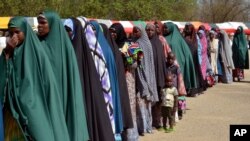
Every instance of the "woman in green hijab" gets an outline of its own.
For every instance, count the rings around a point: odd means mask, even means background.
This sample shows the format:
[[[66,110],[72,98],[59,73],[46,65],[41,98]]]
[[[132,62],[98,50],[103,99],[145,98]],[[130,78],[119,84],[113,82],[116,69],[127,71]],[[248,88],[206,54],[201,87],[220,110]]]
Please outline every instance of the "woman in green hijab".
[[[47,56],[43,49],[39,40],[26,21],[24,17],[13,17],[10,21],[8,25],[10,36],[10,38],[14,41],[11,47],[7,47],[9,51],[5,50],[0,59],[0,97],[3,104],[4,102],[4,107],[5,141],[27,141],[31,140],[42,141],[57,141],[61,140],[66,141],[70,141],[70,138],[64,116],[62,104],[59,98],[60,94],[58,90],[52,68]]]
[[[163,34],[168,42],[170,46],[172,51],[176,56],[176,58],[180,66],[185,84],[186,89],[189,90],[193,88],[197,88],[196,76],[194,66],[192,55],[190,51],[189,47],[180,33],[179,30],[175,24],[171,22],[166,22],[168,23],[164,23],[163,28]]]
[[[89,135],[88,135],[84,103],[82,88],[79,73],[76,57],[72,44],[58,14],[52,11],[45,11],[38,16],[38,35],[51,64],[52,64],[53,73],[55,76],[57,85],[60,95],[60,100],[62,103],[64,115],[67,124],[70,140],[71,141],[85,141],[89,139]]]
[[[238,82],[239,81],[244,78],[244,69],[249,69],[249,56],[247,46],[247,40],[244,33],[243,28],[242,26],[239,26],[238,29],[237,29],[233,39],[232,51],[233,53],[233,60],[235,68],[233,71],[233,79],[235,82],[235,77],[238,78]]]

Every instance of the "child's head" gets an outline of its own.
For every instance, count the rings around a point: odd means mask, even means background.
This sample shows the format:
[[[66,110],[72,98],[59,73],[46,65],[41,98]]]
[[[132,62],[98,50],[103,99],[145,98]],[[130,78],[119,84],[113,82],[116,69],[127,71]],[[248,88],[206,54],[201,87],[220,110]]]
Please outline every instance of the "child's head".
[[[175,60],[175,56],[174,53],[170,52],[169,51],[167,58],[167,62],[169,65],[173,65]]]
[[[167,87],[172,87],[173,85],[173,77],[171,73],[167,73],[166,79],[166,83]]]

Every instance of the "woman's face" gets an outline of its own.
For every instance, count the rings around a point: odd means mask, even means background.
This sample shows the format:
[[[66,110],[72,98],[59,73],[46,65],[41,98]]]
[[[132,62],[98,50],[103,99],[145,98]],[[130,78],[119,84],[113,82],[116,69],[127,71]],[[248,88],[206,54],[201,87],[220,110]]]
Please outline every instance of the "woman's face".
[[[49,32],[50,31],[49,26],[47,19],[40,17],[38,17],[38,35],[41,36],[46,36]]]
[[[172,54],[168,54],[167,61],[167,62],[169,65],[173,65],[175,60],[175,56]]]
[[[203,35],[204,34],[197,32],[199,33],[197,33],[200,39],[202,39]]]
[[[139,28],[135,27],[133,29],[133,36],[137,39],[139,39],[141,36],[141,32]]]
[[[161,34],[161,30],[158,24],[155,24],[155,29],[157,34],[160,35]]]
[[[9,32],[10,38],[11,38],[13,42],[16,42],[12,44],[16,45],[14,46],[18,46],[22,44],[25,38],[25,35],[24,34],[19,28],[15,27],[11,27],[9,28]]]
[[[148,26],[146,29],[147,34],[150,39],[154,36],[155,32],[155,28],[152,26]]]
[[[166,36],[170,34],[169,30],[167,25],[164,25],[163,28],[163,35]]]
[[[117,34],[114,28],[110,28],[109,30],[111,34],[112,38],[116,40],[117,38]]]
[[[192,35],[193,30],[191,26],[188,25],[186,26],[184,32],[185,30],[185,35]]]
[[[215,35],[212,33],[209,34],[209,35],[211,39],[215,38]]]

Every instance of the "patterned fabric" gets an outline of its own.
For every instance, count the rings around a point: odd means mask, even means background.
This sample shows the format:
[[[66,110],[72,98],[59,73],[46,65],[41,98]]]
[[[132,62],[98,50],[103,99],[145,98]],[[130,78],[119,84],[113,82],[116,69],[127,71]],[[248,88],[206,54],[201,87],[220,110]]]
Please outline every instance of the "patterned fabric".
[[[102,84],[103,93],[104,95],[105,101],[107,105],[107,109],[109,114],[112,127],[114,134],[115,132],[115,124],[113,110],[112,95],[110,82],[109,75],[107,67],[105,58],[104,57],[103,52],[98,42],[97,41],[95,34],[91,27],[91,26],[86,24],[87,20],[82,17],[79,17],[78,19],[82,24],[83,27],[87,26],[86,27],[85,31],[86,33],[86,38],[88,42],[92,55],[94,60],[97,71],[100,77],[100,80]]]
[[[131,110],[133,122],[134,127],[132,128],[127,129],[126,131],[126,135],[124,137],[124,141],[137,141],[139,140],[139,136],[137,127],[136,116],[137,118],[136,109],[136,97],[135,80],[134,71],[130,71],[129,73],[129,70],[126,74],[127,88],[128,86],[129,97]]]
[[[142,67],[137,68],[138,86],[139,91],[138,100],[138,107],[137,111],[139,115],[136,117],[138,117],[137,121],[138,125],[138,129],[140,133],[146,132],[151,133],[152,131],[152,119],[151,106],[151,102],[156,102],[159,100],[157,91],[155,73],[154,68],[154,64],[152,47],[145,30],[143,27],[139,26],[136,27],[141,31],[141,37],[136,41],[142,49],[143,50],[144,58],[143,58],[141,63]]]
[[[151,102],[144,98],[142,98],[139,96],[137,96],[136,111],[137,111],[137,124],[139,133],[151,133],[152,131],[152,115],[151,106]],[[140,95],[139,93],[136,95]]]
[[[137,122],[136,97],[135,77],[135,70],[138,66],[139,56],[135,53],[140,53],[138,52],[142,51],[138,44],[137,43],[129,42],[125,42],[122,48],[120,48],[120,50],[122,53],[125,67],[126,71],[126,78],[129,96],[131,110],[133,122],[133,128],[130,128],[124,131],[123,138],[124,141],[138,141],[139,139],[138,129],[137,126]],[[138,48],[137,51],[130,51],[132,50],[129,48]],[[142,55],[141,57],[143,57]],[[135,49],[132,49],[133,50]],[[128,59],[129,58],[131,59]]]
[[[123,48],[122,46],[121,51],[123,54],[123,58],[125,62],[124,62],[126,67],[133,65],[133,64],[138,62],[138,60],[142,60],[143,58],[143,52],[142,48],[140,48],[138,43],[129,42],[125,42]]]
[[[95,29],[95,34],[97,38],[97,42],[99,43],[106,61],[107,69],[108,69],[111,87],[112,95],[113,107],[113,111],[115,123],[115,133],[120,134],[123,130],[123,122],[121,109],[120,94],[119,89],[119,85],[117,73],[117,69],[113,53],[109,44],[104,36],[104,35],[101,28],[100,27],[99,23],[95,21],[91,21],[90,23]]]
[[[200,42],[202,47],[201,48],[201,65],[200,63],[201,67],[202,74],[204,81],[206,77],[206,72],[207,68],[206,66],[207,62],[206,64],[207,52],[207,41],[205,32],[202,30],[198,31],[202,34],[202,36],[200,40]]]
[[[144,96],[148,97],[151,101],[156,102],[159,100],[157,90],[156,83],[156,79],[155,75],[154,66],[153,52],[151,44],[146,33],[145,29],[140,26],[138,27],[141,32],[141,37],[136,41],[142,49],[143,50],[144,58],[143,58],[141,63],[142,67],[138,69],[137,70],[138,75],[139,79],[139,83],[141,84],[141,90],[138,90],[141,92],[141,96],[144,97]]]

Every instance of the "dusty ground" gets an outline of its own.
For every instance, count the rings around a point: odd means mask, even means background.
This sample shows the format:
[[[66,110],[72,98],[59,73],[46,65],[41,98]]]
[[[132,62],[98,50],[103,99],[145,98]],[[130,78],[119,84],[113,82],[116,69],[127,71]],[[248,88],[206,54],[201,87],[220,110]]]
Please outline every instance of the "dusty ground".
[[[170,133],[166,133],[155,130],[153,134],[147,134],[146,133],[144,137],[140,137],[140,141],[229,141],[229,124],[250,124],[250,70],[245,70],[245,80],[241,82],[235,82],[231,84],[218,84],[214,87],[210,88],[203,94],[195,98],[187,98],[187,107],[188,109],[182,120],[176,125],[174,132]]]

